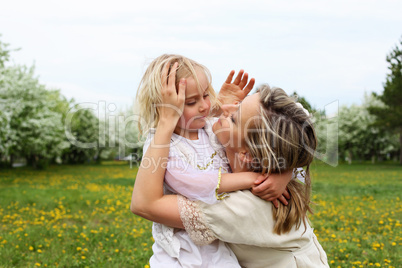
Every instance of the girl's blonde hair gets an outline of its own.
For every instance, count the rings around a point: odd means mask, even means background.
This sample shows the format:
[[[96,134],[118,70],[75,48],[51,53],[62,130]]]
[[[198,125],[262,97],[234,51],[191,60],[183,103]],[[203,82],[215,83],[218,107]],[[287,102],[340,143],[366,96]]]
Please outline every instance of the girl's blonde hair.
[[[161,103],[162,73],[165,64],[170,63],[171,68],[175,62],[178,62],[178,66],[176,70],[176,89],[178,86],[180,79],[192,77],[197,83],[199,90],[201,89],[196,73],[196,69],[201,70],[204,72],[208,80],[209,84],[207,91],[209,95],[211,103],[211,110],[217,110],[219,104],[217,102],[216,94],[211,85],[211,76],[209,70],[204,66],[195,61],[180,55],[170,54],[163,54],[152,61],[145,72],[137,91],[136,99],[140,117],[139,128],[141,134],[146,134],[150,128],[155,128],[159,121],[159,111],[156,106]]]
[[[292,179],[287,187],[291,197],[287,206],[280,204],[278,209],[273,208],[273,214],[276,221],[274,228],[274,232],[278,234],[289,232],[295,224],[297,230],[302,220],[306,227],[307,211],[312,212],[310,205],[310,193],[311,189],[310,166],[314,158],[313,154],[317,145],[317,140],[314,128],[309,115],[304,112],[302,108],[297,105],[294,99],[288,96],[285,91],[279,88],[271,88],[267,85],[264,85],[259,88],[261,109],[261,115],[253,123],[254,127],[254,131],[247,131],[246,140],[252,159],[258,159],[258,165],[254,162],[251,168],[252,171],[260,173],[278,173],[300,167],[306,167],[306,173],[304,186],[299,180]]]

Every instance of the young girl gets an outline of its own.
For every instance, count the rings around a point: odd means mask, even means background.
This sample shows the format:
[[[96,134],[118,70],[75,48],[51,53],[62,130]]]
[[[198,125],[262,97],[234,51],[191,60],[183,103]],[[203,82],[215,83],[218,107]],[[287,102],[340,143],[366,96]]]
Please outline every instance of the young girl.
[[[141,164],[152,176],[159,172],[154,166],[165,165],[166,169],[164,188],[164,194],[176,193],[180,194],[192,200],[198,200],[211,204],[215,203],[224,197],[223,193],[243,189],[249,189],[255,185],[258,174],[251,172],[228,174],[229,168],[223,147],[216,141],[211,129],[213,121],[209,116],[211,112],[219,113],[219,107],[216,95],[211,85],[209,72],[204,66],[187,58],[177,55],[162,55],[153,61],[147,69],[138,90],[137,97],[142,122],[141,127],[143,133],[148,133],[147,139],[144,145],[144,156]],[[153,248],[154,254],[151,258],[150,263],[152,267],[239,267],[237,260],[232,251],[222,241],[216,241],[212,244],[201,246],[195,245],[184,230],[179,230],[157,223],[153,223],[153,234],[155,241]],[[182,113],[168,145],[159,144],[154,140],[155,128],[159,122],[162,103],[161,89],[166,83],[177,89],[186,87],[186,92],[178,90],[184,100]],[[240,72],[232,84],[233,73],[232,71],[221,90],[219,99],[227,103],[232,103],[240,101],[249,93],[255,83],[253,79],[248,83],[248,77]],[[285,179],[275,180],[275,187],[269,188],[280,189],[268,197],[281,195],[290,179],[290,174],[284,174]],[[148,148],[163,151],[168,150],[168,158],[147,157]],[[136,211],[137,214],[158,223],[159,219],[146,212]],[[259,192],[266,197],[268,189]],[[140,208],[142,204],[134,204]],[[133,196],[137,195],[134,188]],[[174,224],[170,226],[181,227]],[[138,202],[146,202],[145,199]]]

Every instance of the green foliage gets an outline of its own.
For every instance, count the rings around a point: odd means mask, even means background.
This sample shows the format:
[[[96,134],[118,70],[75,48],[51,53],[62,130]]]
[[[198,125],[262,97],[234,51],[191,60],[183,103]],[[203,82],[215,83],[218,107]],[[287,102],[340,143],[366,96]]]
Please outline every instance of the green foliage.
[[[70,139],[70,143],[69,147],[64,150],[62,158],[64,162],[73,164],[82,163],[92,160],[97,153],[97,149],[98,145],[97,143],[99,135],[99,127],[98,129],[99,122],[98,118],[89,110],[84,108],[79,105],[76,105],[68,112],[73,114],[71,120],[72,121],[64,121],[68,130],[73,136],[74,140]],[[86,146],[89,144],[93,144],[93,146]]]
[[[398,148],[398,146],[395,135],[374,124],[376,118],[368,112],[368,107],[372,107],[373,105],[384,106],[382,102],[370,95],[365,97],[364,103],[360,106],[356,105],[346,106],[341,107],[339,113],[339,153],[342,158],[347,158],[350,164],[353,158],[357,158],[361,160],[366,160],[370,159],[374,160],[379,158],[386,159],[387,154],[395,152]]]
[[[312,114],[316,112],[316,109],[309,103],[305,97],[298,95],[299,94],[295,91],[293,92],[295,93],[291,94],[297,98],[297,102],[301,103],[305,109],[306,109]]]
[[[57,112],[56,103],[50,100],[56,93],[46,90],[44,85],[40,84],[34,73],[34,67],[28,68],[24,66],[13,66],[0,69],[0,73],[2,78],[0,90],[1,110],[3,111],[1,124],[0,137],[2,140],[3,154],[8,155],[12,155],[25,157],[29,163],[35,166],[40,162],[42,167],[46,167],[45,162],[60,155],[62,150],[68,146],[64,136],[61,114]]]
[[[385,104],[385,106],[371,106],[369,109],[370,113],[376,116],[376,125],[380,126],[389,130],[390,131],[397,131],[400,136],[400,162],[402,165],[402,38],[399,43],[389,54],[386,58],[389,65],[388,68],[390,72],[387,75],[386,81],[384,84],[384,90],[382,94],[377,97]]]
[[[4,68],[5,67],[5,63],[10,60],[10,52],[13,50],[8,49],[9,44],[7,43],[3,43],[0,39],[0,68]],[[0,36],[1,38],[1,33]],[[1,86],[1,82],[0,84]]]
[[[9,66],[5,65],[10,58],[10,50],[7,44],[0,42],[0,163],[8,161],[12,165],[15,158],[25,158],[29,164],[39,169],[45,169],[48,164],[63,156],[66,161],[72,163],[83,163],[99,154],[98,148],[83,148],[70,143],[65,134],[64,124],[67,114],[72,108],[74,115],[71,124],[72,133],[78,141],[84,142],[97,141],[98,137],[98,120],[92,111],[78,109],[73,100],[68,100],[57,90],[47,90],[45,85],[41,84],[35,74],[34,66],[30,67],[15,65]]]

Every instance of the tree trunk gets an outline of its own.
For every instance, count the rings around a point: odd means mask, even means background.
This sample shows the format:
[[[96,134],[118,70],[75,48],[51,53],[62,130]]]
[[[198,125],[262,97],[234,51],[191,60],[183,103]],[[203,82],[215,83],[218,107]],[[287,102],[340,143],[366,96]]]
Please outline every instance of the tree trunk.
[[[351,151],[348,151],[348,163],[349,165],[352,164],[352,155]]]

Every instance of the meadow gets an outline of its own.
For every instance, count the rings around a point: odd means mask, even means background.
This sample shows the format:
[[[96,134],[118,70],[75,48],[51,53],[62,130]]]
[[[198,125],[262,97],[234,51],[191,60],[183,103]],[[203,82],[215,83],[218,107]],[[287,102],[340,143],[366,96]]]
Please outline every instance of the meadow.
[[[124,163],[111,162],[101,165],[51,166],[46,170],[41,171],[24,168],[0,170],[0,267],[148,267],[148,261],[152,253],[151,223],[132,214],[129,209],[131,194],[137,170]],[[335,168],[317,163],[312,167],[313,177],[313,197],[315,213],[310,219],[320,242],[327,253],[331,267],[402,267],[402,224],[402,167],[392,164],[341,165]]]

